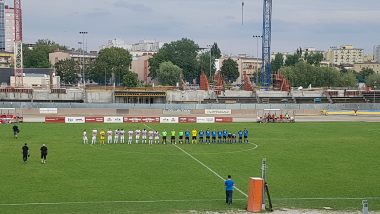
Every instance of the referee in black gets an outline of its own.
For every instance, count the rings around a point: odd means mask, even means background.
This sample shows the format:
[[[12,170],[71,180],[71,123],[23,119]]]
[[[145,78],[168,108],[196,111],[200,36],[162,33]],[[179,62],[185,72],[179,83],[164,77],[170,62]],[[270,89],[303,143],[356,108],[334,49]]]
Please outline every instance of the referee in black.
[[[40,149],[41,153],[41,163],[44,164],[46,163],[46,158],[48,153],[48,149],[44,143]]]
[[[25,164],[29,156],[29,148],[26,143],[25,144],[22,148],[23,160]]]

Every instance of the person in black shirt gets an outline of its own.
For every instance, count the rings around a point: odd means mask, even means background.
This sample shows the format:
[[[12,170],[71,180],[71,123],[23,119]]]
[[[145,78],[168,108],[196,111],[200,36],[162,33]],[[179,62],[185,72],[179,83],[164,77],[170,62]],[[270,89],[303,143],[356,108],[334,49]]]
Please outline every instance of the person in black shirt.
[[[22,148],[23,160],[25,164],[29,156],[29,149],[26,143],[25,144]]]
[[[46,158],[48,153],[48,149],[44,143],[40,149],[41,153],[41,163],[44,164],[46,163]]]
[[[14,123],[13,130],[14,138],[17,138],[18,136],[19,131],[20,133],[18,126],[15,124]]]

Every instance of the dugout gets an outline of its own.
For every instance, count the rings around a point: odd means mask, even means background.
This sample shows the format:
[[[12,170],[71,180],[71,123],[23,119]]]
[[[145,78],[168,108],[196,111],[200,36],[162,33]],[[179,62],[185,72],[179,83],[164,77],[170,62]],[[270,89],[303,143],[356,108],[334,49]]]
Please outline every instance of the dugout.
[[[16,110],[15,108],[0,108],[0,124],[14,123],[14,122],[18,123],[23,121],[23,118],[20,110]]]
[[[295,122],[295,111],[293,110],[270,109],[269,109],[265,109],[257,111],[257,122],[260,123],[291,123]]]

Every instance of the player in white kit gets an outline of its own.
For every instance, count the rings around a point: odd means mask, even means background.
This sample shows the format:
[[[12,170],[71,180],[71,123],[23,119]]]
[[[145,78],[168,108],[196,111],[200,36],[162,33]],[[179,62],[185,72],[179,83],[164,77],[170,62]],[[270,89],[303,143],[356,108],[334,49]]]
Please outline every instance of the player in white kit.
[[[133,136],[133,131],[131,130],[129,131],[128,132],[128,136],[129,136],[128,140],[128,144],[132,144]]]
[[[149,145],[152,145],[153,144],[154,132],[155,131],[151,130],[148,132],[149,141]]]
[[[109,144],[112,144],[112,133],[113,133],[111,129],[110,128],[107,132],[107,137],[108,135],[107,139],[107,143]]]
[[[160,132],[156,131],[154,133],[154,137],[155,141],[154,139],[155,144],[159,144],[160,139],[159,138],[159,133]]]
[[[88,141],[87,132],[85,129],[83,132],[83,142],[84,144],[88,144]]]
[[[142,131],[138,129],[135,131],[136,139],[136,144],[140,143],[139,142],[141,132]]]
[[[114,132],[114,144],[117,144],[118,143],[119,135],[119,129],[116,129]]]
[[[144,128],[142,131],[142,143],[145,144],[146,144],[147,132],[146,128],[145,130]]]
[[[93,129],[92,132],[92,144],[96,144],[97,132],[99,132],[95,129]]]
[[[120,141],[123,145],[124,143],[124,137],[125,133],[124,129],[121,129],[119,133],[120,135]]]

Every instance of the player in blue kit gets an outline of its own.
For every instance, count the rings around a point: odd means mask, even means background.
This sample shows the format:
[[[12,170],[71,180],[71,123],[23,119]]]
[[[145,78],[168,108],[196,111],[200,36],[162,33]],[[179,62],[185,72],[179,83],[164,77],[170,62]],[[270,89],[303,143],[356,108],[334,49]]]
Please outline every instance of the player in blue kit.
[[[223,132],[223,143],[226,143],[227,141],[227,137],[228,133],[226,129],[224,129]]]
[[[215,144],[216,143],[216,139],[217,133],[215,130],[215,128],[212,132],[212,143]]]
[[[202,143],[203,145],[204,141],[204,132],[205,131],[201,130],[199,132],[199,143]]]
[[[222,131],[218,131],[218,143],[221,144],[222,142],[223,132]]]
[[[190,132],[191,131],[187,130],[185,132],[185,144],[188,143],[186,144],[190,144],[190,139],[189,141],[190,137]]]
[[[210,144],[210,139],[211,133],[209,129],[207,129],[206,132],[206,143]]]
[[[243,140],[243,133],[240,129],[238,132],[239,140],[238,142],[241,144],[243,142],[242,138]]]
[[[248,141],[248,130],[245,128],[243,132],[244,137],[244,141],[247,145]]]

